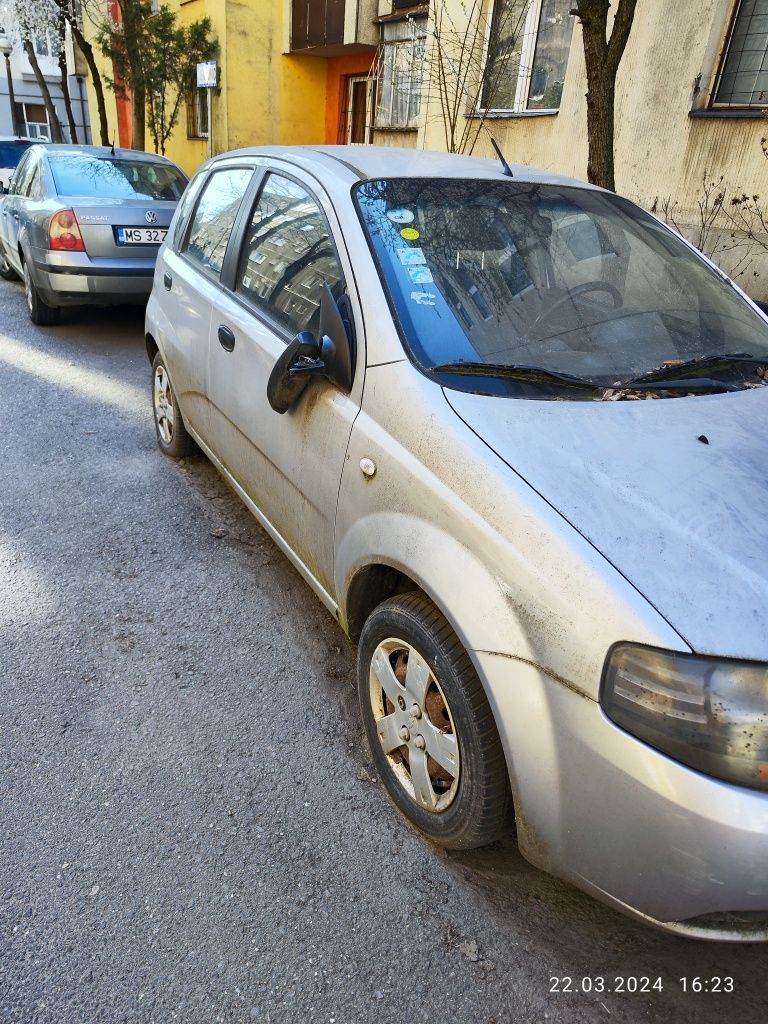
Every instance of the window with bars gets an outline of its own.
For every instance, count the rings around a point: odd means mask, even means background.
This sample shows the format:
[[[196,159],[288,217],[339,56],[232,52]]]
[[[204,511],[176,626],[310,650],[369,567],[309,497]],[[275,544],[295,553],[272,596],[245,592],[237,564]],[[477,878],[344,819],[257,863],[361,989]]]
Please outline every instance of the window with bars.
[[[423,78],[427,22],[425,18],[410,18],[406,20],[383,23],[378,60],[378,76],[375,127],[404,129],[415,128],[420,111]]]
[[[736,7],[719,75],[715,87],[712,105],[716,107],[768,108],[768,0],[739,0]]]
[[[205,94],[208,91],[192,86],[187,94],[185,102],[187,117],[187,137],[191,139],[207,139],[209,132],[207,98]]]
[[[485,110],[515,113],[539,110],[559,110],[573,31],[572,0],[495,0],[489,28],[485,78],[481,102]]]

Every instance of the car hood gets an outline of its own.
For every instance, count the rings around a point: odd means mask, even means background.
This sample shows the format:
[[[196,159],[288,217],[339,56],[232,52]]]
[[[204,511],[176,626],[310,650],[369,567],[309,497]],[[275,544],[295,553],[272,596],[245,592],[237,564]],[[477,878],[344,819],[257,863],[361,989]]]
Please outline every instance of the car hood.
[[[457,415],[611,562],[639,590],[696,652],[768,661],[768,391],[767,387],[722,395],[617,402],[539,401],[498,398],[445,390],[447,400]]]

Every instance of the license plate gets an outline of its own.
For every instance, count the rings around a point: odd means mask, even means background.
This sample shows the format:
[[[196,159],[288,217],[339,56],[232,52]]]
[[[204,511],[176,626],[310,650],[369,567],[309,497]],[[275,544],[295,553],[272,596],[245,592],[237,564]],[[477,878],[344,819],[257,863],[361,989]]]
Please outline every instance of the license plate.
[[[159,245],[165,240],[167,233],[167,229],[163,228],[149,228],[117,227],[117,241],[118,245]]]

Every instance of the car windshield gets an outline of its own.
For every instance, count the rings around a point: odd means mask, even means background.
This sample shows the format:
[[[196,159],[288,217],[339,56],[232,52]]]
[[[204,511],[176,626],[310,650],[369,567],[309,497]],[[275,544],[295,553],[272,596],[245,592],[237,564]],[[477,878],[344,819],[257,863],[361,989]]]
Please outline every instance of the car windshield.
[[[23,155],[33,143],[29,143],[6,141],[8,142],[0,142],[0,167],[7,168],[15,168]]]
[[[768,325],[721,276],[695,255],[680,238],[630,202],[615,195],[579,187],[484,180],[412,179],[367,180],[355,188],[355,198],[408,352],[425,371],[451,367],[460,373],[475,373],[470,381],[452,374],[444,384],[486,392],[496,369],[509,380],[511,367],[539,370],[537,384],[557,385],[556,373],[605,389],[662,368],[715,354],[736,353],[752,356],[747,370],[754,380],[754,363],[768,359]],[[513,383],[491,387],[492,393],[518,393]],[[720,361],[714,368],[721,375],[729,360]],[[746,375],[747,359],[738,368]]]
[[[159,200],[178,201],[186,187],[187,179],[177,168],[169,164],[142,160],[87,156],[75,154],[61,154],[50,157],[50,165],[58,195],[64,196],[82,196],[111,199]]]

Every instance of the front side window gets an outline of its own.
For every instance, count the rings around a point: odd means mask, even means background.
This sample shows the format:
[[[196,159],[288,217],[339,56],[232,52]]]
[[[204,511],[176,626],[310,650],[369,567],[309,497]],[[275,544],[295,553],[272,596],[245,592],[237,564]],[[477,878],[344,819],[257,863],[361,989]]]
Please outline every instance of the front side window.
[[[325,218],[314,198],[299,183],[276,174],[269,174],[262,189],[247,230],[238,270],[236,290],[292,335],[306,329],[317,334],[322,287],[327,282],[337,300],[344,290],[343,276]]]
[[[243,196],[252,177],[252,170],[245,168],[228,168],[213,173],[206,183],[194,213],[183,250],[189,258],[216,277],[220,275],[228,242]]]
[[[573,32],[572,0],[496,0],[490,25],[482,104],[486,110],[517,112],[559,109]]]
[[[421,18],[386,23],[382,24],[382,41],[379,53],[379,67],[375,124],[377,128],[407,129],[416,127],[421,105],[421,97],[424,67],[427,19]]]
[[[491,393],[519,394],[518,385],[502,373],[494,382],[495,368],[535,368],[567,375],[594,388],[610,388],[662,367],[717,353],[745,353],[768,363],[768,326],[736,292],[677,236],[636,206],[614,195],[583,188],[515,182],[412,178],[362,182],[355,190],[356,201],[408,352],[427,373],[442,365],[472,364],[479,377],[437,376],[453,386],[491,389]],[[758,386],[754,366],[743,365]]]
[[[768,107],[768,0],[740,0],[736,9],[713,99],[713,106],[760,108]]]
[[[188,181],[180,170],[170,164],[149,161],[85,156],[51,152],[50,165],[57,193],[61,196],[75,197],[80,196],[111,199],[127,199],[147,201],[179,201]]]

